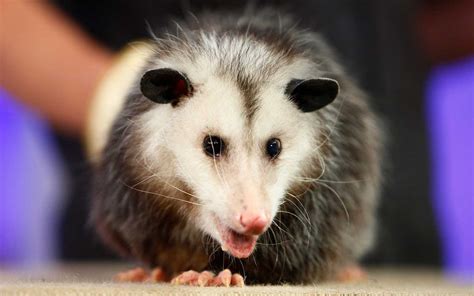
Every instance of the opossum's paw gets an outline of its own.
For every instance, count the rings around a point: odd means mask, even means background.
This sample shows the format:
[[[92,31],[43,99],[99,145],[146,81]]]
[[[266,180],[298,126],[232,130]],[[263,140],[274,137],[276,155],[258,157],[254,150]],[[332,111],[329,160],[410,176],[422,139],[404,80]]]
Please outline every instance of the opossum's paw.
[[[340,282],[359,282],[363,281],[367,279],[367,274],[363,268],[356,264],[351,264],[353,265],[348,265],[342,268],[336,275],[336,280]]]
[[[217,276],[213,273],[209,271],[197,272],[192,270],[184,272],[174,278],[171,282],[178,285],[205,286],[223,286],[227,287],[231,286],[242,287],[244,286],[244,280],[241,275],[236,273],[232,274],[230,270],[226,269],[221,271]]]
[[[122,282],[141,282],[145,281],[148,277],[148,275],[144,269],[139,267],[133,269],[118,273],[114,278],[115,281]]]
[[[236,273],[232,274],[230,270],[228,269],[224,269],[226,270],[221,271],[218,275],[214,277],[213,281],[210,286],[225,286],[227,287],[232,286],[237,287],[241,287],[245,286],[244,279],[240,274]]]
[[[147,280],[149,282],[163,282],[169,280],[169,279],[165,273],[161,268],[157,267],[153,269],[152,270]]]
[[[117,274],[114,279],[119,282],[162,282],[166,280],[166,276],[161,268],[154,268],[149,274],[142,268],[136,268],[123,272]]]

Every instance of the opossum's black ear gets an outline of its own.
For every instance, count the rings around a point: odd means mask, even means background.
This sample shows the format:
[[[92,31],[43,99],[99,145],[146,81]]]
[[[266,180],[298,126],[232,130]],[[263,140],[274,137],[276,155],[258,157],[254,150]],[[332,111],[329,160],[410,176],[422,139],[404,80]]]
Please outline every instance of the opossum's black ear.
[[[189,95],[192,91],[192,87],[187,77],[183,74],[175,70],[166,68],[147,71],[143,76],[140,83],[140,88],[143,95],[154,102],[162,104],[172,103],[176,104],[181,97]]]
[[[329,78],[320,78],[316,79],[302,80],[295,79],[289,82],[286,88],[285,93],[290,96],[290,98],[298,107],[302,112],[311,112],[322,108],[334,101],[338,94],[339,90],[339,85],[337,81]]]

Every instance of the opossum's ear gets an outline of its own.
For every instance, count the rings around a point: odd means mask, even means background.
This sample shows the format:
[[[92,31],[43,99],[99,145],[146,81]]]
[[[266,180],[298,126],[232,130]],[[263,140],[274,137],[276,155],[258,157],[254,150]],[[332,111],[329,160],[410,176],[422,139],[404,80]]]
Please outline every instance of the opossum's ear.
[[[140,83],[140,88],[143,95],[152,101],[157,103],[164,104],[171,103],[176,104],[181,97],[189,95],[192,91],[192,87],[187,77],[183,74],[175,70],[166,68],[147,71],[143,76]]]
[[[337,81],[329,78],[320,78],[316,79],[302,80],[294,79],[289,82],[286,88],[285,93],[290,96],[290,98],[298,107],[302,112],[311,112],[322,108],[334,101],[338,94],[339,90],[339,85]]]

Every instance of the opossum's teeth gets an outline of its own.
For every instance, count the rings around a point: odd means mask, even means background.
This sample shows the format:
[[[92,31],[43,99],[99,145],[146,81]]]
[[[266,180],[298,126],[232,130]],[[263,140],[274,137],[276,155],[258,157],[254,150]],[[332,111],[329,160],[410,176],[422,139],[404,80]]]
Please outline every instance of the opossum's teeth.
[[[221,248],[223,252],[227,252],[228,250],[227,246],[225,245],[221,245]]]

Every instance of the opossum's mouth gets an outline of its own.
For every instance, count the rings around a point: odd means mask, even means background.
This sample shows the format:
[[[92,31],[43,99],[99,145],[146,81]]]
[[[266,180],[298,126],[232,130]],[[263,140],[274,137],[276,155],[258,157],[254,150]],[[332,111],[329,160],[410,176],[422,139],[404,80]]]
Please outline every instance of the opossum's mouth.
[[[235,257],[240,258],[248,258],[253,251],[255,247],[258,236],[256,235],[247,235],[241,234],[229,228],[224,232],[224,233],[220,232],[223,241],[222,248],[223,250],[228,252]]]
[[[237,258],[246,258],[250,256],[254,249],[259,235],[248,235],[242,234],[224,225],[218,221],[216,221],[217,228],[222,241],[221,244],[222,250],[228,252],[233,256]]]

